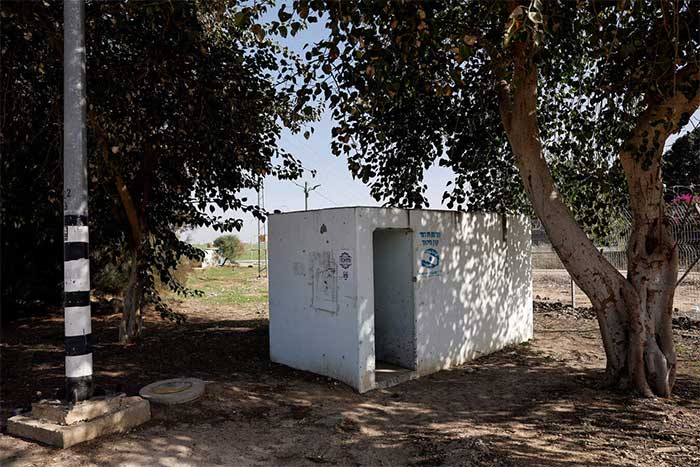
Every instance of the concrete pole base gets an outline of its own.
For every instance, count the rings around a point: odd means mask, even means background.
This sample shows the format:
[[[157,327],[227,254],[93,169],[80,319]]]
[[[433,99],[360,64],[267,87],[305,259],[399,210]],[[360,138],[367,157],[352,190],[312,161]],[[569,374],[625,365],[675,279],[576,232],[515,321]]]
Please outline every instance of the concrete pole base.
[[[123,393],[116,396],[98,397],[71,405],[56,401],[43,401],[32,405],[32,412],[12,417],[8,420],[8,434],[29,439],[60,448],[64,448],[105,435],[127,431],[150,420],[150,403],[138,396],[126,397]]]

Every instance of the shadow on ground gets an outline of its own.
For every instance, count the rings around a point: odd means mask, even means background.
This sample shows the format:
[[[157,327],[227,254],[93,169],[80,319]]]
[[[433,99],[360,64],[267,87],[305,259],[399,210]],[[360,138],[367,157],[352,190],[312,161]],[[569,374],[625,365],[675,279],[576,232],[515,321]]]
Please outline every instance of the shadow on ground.
[[[271,363],[268,356],[267,320],[221,307],[216,313],[192,317],[184,327],[150,320],[142,342],[124,347],[116,343],[117,315],[96,316],[94,325],[97,384],[130,393],[155,380],[180,376],[195,376],[209,381],[205,397],[193,403],[174,407],[154,407],[152,421],[131,433],[104,438],[60,452],[4,436],[0,437],[0,458],[5,464],[90,465],[242,465],[261,464],[288,465],[568,465],[693,465],[700,449],[700,377],[682,372],[675,397],[669,400],[642,400],[599,388],[601,360],[573,357],[601,351],[598,342],[575,327],[591,328],[591,320],[536,318],[537,336],[534,342],[505,350],[463,366],[384,390],[358,395],[341,383]],[[29,405],[37,390],[48,396],[62,385],[62,320],[60,314],[42,320],[26,318],[4,326],[2,344],[2,423],[13,408]],[[574,330],[570,333],[551,332],[552,328]],[[698,338],[683,344],[700,346]]]

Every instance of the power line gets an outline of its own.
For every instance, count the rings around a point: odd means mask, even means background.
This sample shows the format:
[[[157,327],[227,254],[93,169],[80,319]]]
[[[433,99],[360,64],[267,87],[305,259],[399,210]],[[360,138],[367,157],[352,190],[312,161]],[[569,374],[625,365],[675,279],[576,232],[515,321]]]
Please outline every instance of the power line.
[[[310,159],[315,159],[315,163],[322,162],[326,160],[315,151],[307,152],[306,147],[305,149],[306,144],[291,139],[284,143],[293,146],[294,151],[305,159]],[[324,166],[323,171],[330,172],[338,176],[346,176],[348,172],[341,171],[332,165],[329,164]],[[303,169],[317,172],[321,171],[316,169],[310,169],[306,167],[299,160],[299,164]],[[338,159],[333,158],[334,160]]]
[[[321,197],[333,204],[334,206],[338,206],[338,203],[337,203],[331,199],[324,195],[319,191],[317,191],[316,194]]]

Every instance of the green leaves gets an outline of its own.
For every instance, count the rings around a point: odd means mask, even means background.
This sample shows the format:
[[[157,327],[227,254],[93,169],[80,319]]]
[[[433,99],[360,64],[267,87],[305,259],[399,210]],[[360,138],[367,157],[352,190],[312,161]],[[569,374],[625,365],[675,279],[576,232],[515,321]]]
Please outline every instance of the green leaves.
[[[293,14],[285,11],[287,5],[286,4],[282,4],[282,5],[278,11],[278,16],[279,20],[283,23],[289,21],[293,16]],[[308,8],[304,9],[308,15]]]
[[[510,12],[508,27],[503,38],[503,47],[508,48],[514,39],[525,41],[529,40],[536,48],[540,46],[544,35],[544,28],[545,18],[541,11],[542,4],[540,0],[533,0],[529,6],[518,5]]]
[[[512,167],[505,163],[491,173],[481,161],[494,157],[506,157],[500,127],[492,138],[484,139],[472,121],[477,120],[498,125],[500,121],[493,92],[480,96],[480,89],[489,85],[482,55],[476,56],[480,41],[486,39],[479,27],[458,25],[462,20],[490,21],[488,11],[501,8],[487,3],[466,5],[462,2],[349,2],[332,8],[321,4],[315,11],[326,16],[329,36],[308,50],[307,59],[316,60],[320,81],[308,83],[318,88],[332,108],[337,125],[333,130],[332,152],[336,155],[348,155],[348,165],[354,175],[369,185],[373,197],[390,204],[411,207],[426,205],[423,174],[433,164],[439,163],[484,181],[502,179],[511,180],[514,175]],[[462,177],[452,186],[453,206],[487,206],[479,196],[467,197],[468,177]],[[504,183],[493,195],[494,205],[503,210],[513,188],[518,192],[517,183]],[[338,81],[337,86],[328,86],[324,78],[331,73]],[[489,33],[488,39],[497,43],[502,32]],[[496,141],[497,150],[487,148]]]
[[[254,11],[250,8],[244,8],[234,14],[234,22],[235,26],[240,27],[244,27],[248,25],[250,21],[252,16],[254,15]]]
[[[666,190],[666,197],[668,201],[677,195],[688,193],[700,193],[700,128],[696,128],[683,136],[677,139],[669,150],[663,156],[663,165],[662,169]]]
[[[251,30],[257,39],[259,41],[263,41],[265,37],[266,33],[261,24],[255,24],[251,26]]]
[[[214,247],[217,248],[219,256],[232,263],[244,252],[244,245],[236,235],[224,235],[215,239],[213,243]]]
[[[334,3],[296,2],[297,11],[305,7],[327,19],[326,36],[308,49],[306,59],[314,62],[317,79],[308,83],[322,92],[337,124],[333,131],[332,153],[347,156],[351,172],[370,186],[371,194],[384,203],[409,207],[425,205],[422,178],[426,169],[436,164],[453,170],[454,178],[443,196],[448,208],[507,211],[528,209],[501,117],[499,88],[504,85],[511,92],[521,84],[512,78],[514,52],[524,48],[538,68],[538,119],[544,152],[564,197],[590,235],[605,237],[607,224],[627,204],[625,179],[616,161],[622,140],[634,125],[647,99],[655,99],[675,88],[669,81],[674,53],[659,5],[650,7],[642,2],[628,2],[624,12],[611,3],[595,4],[555,0],[519,2],[510,10],[507,2],[441,0],[428,2],[378,2],[368,1]],[[679,32],[679,54],[684,63],[698,63],[698,14],[689,1],[682,1],[678,10],[686,30]],[[676,82],[678,92],[694,92],[693,83]]]
[[[99,264],[124,262],[135,248],[143,248],[145,275],[161,278],[176,293],[189,293],[171,272],[182,258],[197,258],[202,254],[177,237],[182,230],[201,225],[226,233],[241,228],[241,218],[224,219],[218,212],[240,211],[264,219],[264,212],[241,196],[241,190],[255,189],[264,175],[295,179],[302,169],[293,156],[276,146],[283,127],[299,132],[316,113],[303,92],[297,95],[305,68],[300,59],[272,39],[274,26],[267,23],[269,2],[215,0],[204,2],[149,1],[150,14],[143,2],[87,2],[87,64],[88,68],[90,208],[92,250],[100,253]],[[9,125],[3,126],[2,157],[2,237],[25,256],[3,258],[3,270],[27,263],[27,270],[51,271],[50,278],[40,278],[60,298],[61,238],[61,175],[61,118],[62,64],[61,9],[35,2],[2,2],[2,12],[11,16],[2,20],[3,66],[1,72],[3,88],[11,90],[3,108],[14,115]],[[145,237],[141,245],[134,245],[124,207],[116,189],[116,175],[122,179],[137,210]],[[172,316],[154,288],[146,294],[165,316]],[[27,207],[27,202],[50,198],[59,202]],[[50,245],[50,239],[57,240],[51,254],[35,245]],[[32,31],[32,41],[24,40],[23,31]],[[34,71],[42,63],[45,74]]]

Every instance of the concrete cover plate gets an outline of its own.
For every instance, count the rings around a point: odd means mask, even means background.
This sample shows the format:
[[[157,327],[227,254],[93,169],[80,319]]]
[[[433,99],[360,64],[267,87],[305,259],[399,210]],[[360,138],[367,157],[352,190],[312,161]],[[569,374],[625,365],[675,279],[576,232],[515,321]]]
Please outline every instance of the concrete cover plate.
[[[176,378],[152,383],[142,388],[139,392],[140,396],[154,403],[169,404],[178,404],[192,401],[200,397],[203,393],[205,388],[205,384],[203,380],[195,378]]]

